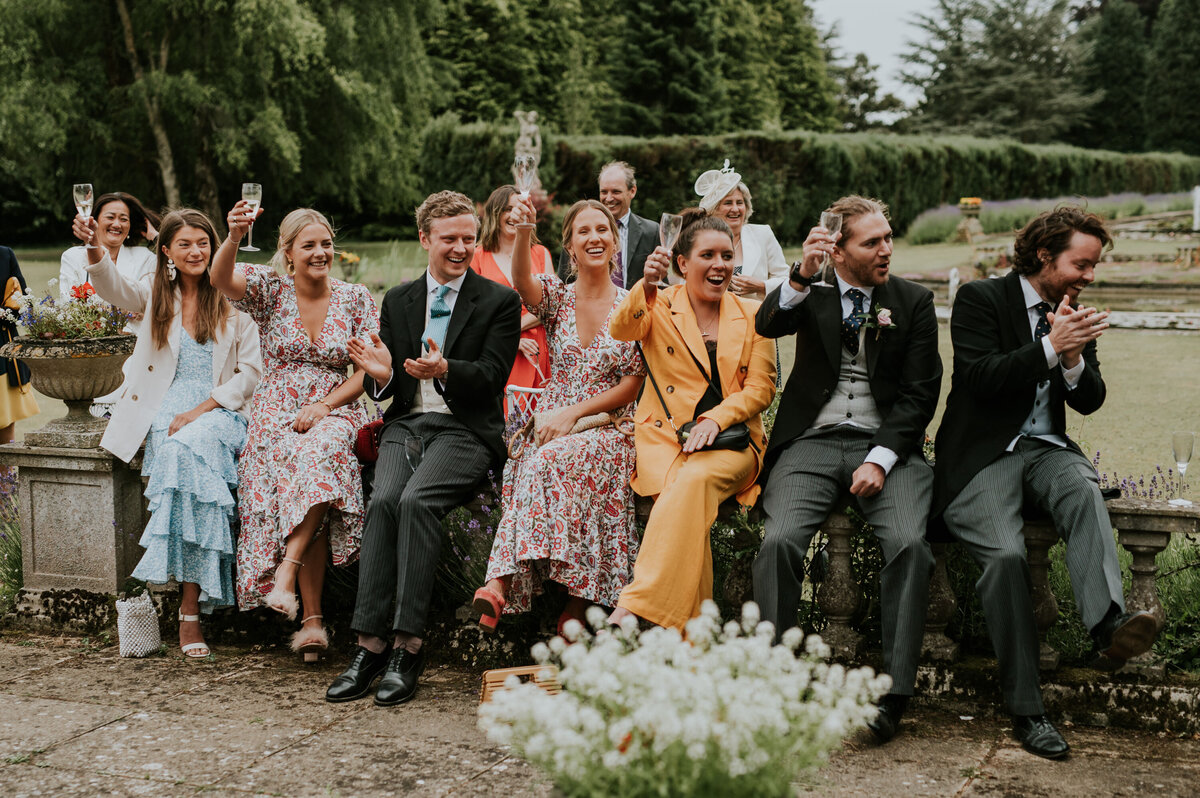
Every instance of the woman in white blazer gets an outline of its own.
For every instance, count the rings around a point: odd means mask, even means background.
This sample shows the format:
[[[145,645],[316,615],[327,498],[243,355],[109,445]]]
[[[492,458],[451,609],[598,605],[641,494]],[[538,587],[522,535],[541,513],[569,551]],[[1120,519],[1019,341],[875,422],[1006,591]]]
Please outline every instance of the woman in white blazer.
[[[751,194],[738,173],[733,171],[727,159],[722,170],[708,170],[697,179],[694,189],[701,198],[698,205],[711,216],[717,216],[727,223],[733,235],[734,249],[734,273],[728,291],[739,296],[760,301],[788,277],[788,267],[781,247],[768,224],[748,224],[753,211]]]
[[[135,281],[119,272],[105,248],[88,249],[87,277],[99,296],[112,304],[145,317],[101,446],[128,463],[145,440],[142,475],[148,477],[146,492],[151,516],[140,542],[146,551],[132,576],[153,583],[164,583],[173,578],[181,584],[180,647],[186,658],[203,658],[210,653],[201,633],[199,612],[235,603],[232,567],[235,553],[229,522],[235,510],[232,490],[237,484],[236,459],[246,439],[247,405],[262,372],[257,324],[237,310],[209,283],[208,269],[219,239],[210,220],[199,211],[183,209],[165,216],[156,244],[157,260],[155,271]],[[74,234],[86,243],[96,234],[96,220],[76,216]]]

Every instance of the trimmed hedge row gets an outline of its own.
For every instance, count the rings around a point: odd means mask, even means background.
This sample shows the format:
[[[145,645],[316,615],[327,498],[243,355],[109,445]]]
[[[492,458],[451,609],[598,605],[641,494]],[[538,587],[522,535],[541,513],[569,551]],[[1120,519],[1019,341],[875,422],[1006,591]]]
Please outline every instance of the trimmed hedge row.
[[[769,223],[783,244],[799,244],[831,200],[851,192],[877,197],[889,204],[895,229],[902,233],[919,213],[967,195],[993,200],[1070,195],[1099,196],[1131,191],[1145,194],[1186,190],[1200,183],[1200,158],[1174,154],[1126,154],[1057,145],[1025,145],[1006,140],[877,134],[843,134],[742,132],[717,136],[659,137],[561,136],[544,132],[541,180],[558,204],[596,195],[596,172],[606,160],[623,159],[639,170],[635,211],[649,218],[696,203],[692,187],[698,174],[730,159],[752,193],[756,222]],[[453,117],[440,117],[425,130],[419,171],[420,183],[428,192],[452,187],[481,202],[496,185],[511,181],[510,170],[516,126],[476,123],[462,125]]]

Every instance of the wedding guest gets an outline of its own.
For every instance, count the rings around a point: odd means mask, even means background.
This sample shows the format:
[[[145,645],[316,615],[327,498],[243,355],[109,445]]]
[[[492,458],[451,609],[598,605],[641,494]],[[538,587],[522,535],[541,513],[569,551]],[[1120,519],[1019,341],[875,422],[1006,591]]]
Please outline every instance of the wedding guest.
[[[758,303],[729,293],[734,257],[733,235],[725,222],[698,208],[683,211],[683,228],[672,254],[660,247],[646,260],[644,276],[618,307],[609,325],[614,339],[640,341],[652,390],[645,391],[635,413],[637,462],[632,488],[640,495],[657,497],[646,526],[632,581],[623,591],[610,621],[618,623],[630,613],[660,626],[680,628],[699,613],[701,602],[712,597],[712,560],[708,534],[721,502],[735,494],[739,503],[752,506],[760,491],[757,482],[765,443],[760,413],[770,405],[775,393],[775,343],[755,332],[753,322]],[[656,287],[670,267],[685,281],[662,291]],[[740,433],[741,440],[727,444],[718,434]],[[697,423],[685,435],[676,429],[693,420]]]
[[[122,192],[113,192],[99,196],[93,206],[92,217],[97,223],[94,244],[107,252],[121,275],[133,281],[138,281],[155,270],[156,255],[146,244],[154,241],[159,220],[158,215],[147,209],[132,195]],[[70,301],[72,288],[86,282],[88,278],[86,270],[89,260],[87,249],[80,245],[67,250],[62,254],[58,282],[60,301]],[[103,417],[111,413],[113,406],[125,387],[124,383],[116,391],[95,399],[91,409],[93,415]],[[136,334],[140,332],[142,321],[141,313],[135,313],[126,327],[126,331]],[[122,368],[127,380],[130,374],[128,360]]]
[[[235,511],[232,489],[237,485],[237,457],[246,440],[246,406],[262,372],[257,328],[249,317],[233,308],[209,281],[209,266],[218,238],[211,221],[200,211],[185,209],[169,213],[162,222],[155,270],[136,281],[119,271],[106,247],[88,249],[87,279],[100,297],[121,308],[144,315],[149,320],[139,330],[126,381],[100,444],[126,463],[145,441],[142,475],[148,478],[145,494],[151,515],[140,542],[146,550],[132,576],[159,585],[174,579],[181,584],[179,639],[183,654],[190,658],[205,658],[211,653],[201,634],[199,613],[235,603],[233,579],[234,545],[229,522]],[[87,244],[98,236],[97,219],[75,217],[74,234]]]
[[[361,471],[353,447],[358,430],[369,420],[358,398],[362,392],[363,373],[346,374],[351,362],[348,347],[352,340],[367,340],[379,330],[374,300],[366,286],[345,283],[329,276],[335,257],[332,226],[322,214],[312,209],[294,209],[281,222],[277,248],[270,266],[234,264],[237,248],[253,219],[246,201],[239,201],[228,214],[229,235],[213,259],[212,282],[239,308],[255,319],[262,337],[265,372],[254,398],[247,443],[238,468],[241,528],[238,550],[238,602],[243,611],[263,605],[293,620],[302,605],[301,629],[292,637],[292,647],[312,662],[329,646],[321,604],[327,559],[340,566],[357,558],[363,523]]]
[[[1053,760],[1067,756],[1070,746],[1045,715],[1038,669],[1038,640],[1030,589],[1030,573],[1022,531],[1024,506],[1032,506],[1048,514],[1065,542],[1065,561],[1082,619],[1093,639],[1098,666],[1114,670],[1152,647],[1160,624],[1149,611],[1126,612],[1113,530],[1092,463],[1066,434],[1065,406],[1086,416],[1099,410],[1107,393],[1097,357],[1097,341],[1108,327],[1108,313],[1078,305],[1079,293],[1095,280],[1095,267],[1112,239],[1101,218],[1076,207],[1062,206],[1038,215],[1015,235],[1013,270],[1002,279],[971,281],[958,290],[951,322],[954,363],[951,390],[937,436],[934,511],[983,569],[977,588],[999,665],[1003,698],[1013,716],[1013,732],[1028,752]]]
[[[423,640],[443,535],[440,519],[473,495],[478,484],[504,457],[502,391],[519,343],[520,301],[515,291],[478,276],[469,267],[479,227],[473,202],[459,192],[443,191],[429,196],[415,211],[420,243],[428,254],[428,269],[419,279],[391,288],[383,300],[380,331],[369,342],[351,341],[350,356],[366,375],[365,387],[376,401],[392,400],[385,415],[364,539],[358,592],[352,624],[359,641],[348,667],[328,688],[325,700],[336,703],[366,697],[375,678],[383,674],[374,699],[378,706],[394,706],[413,698],[427,657]]]
[[[638,190],[634,167],[623,161],[612,161],[603,165],[599,171],[598,184],[600,202],[610,211],[617,223],[618,245],[614,252],[615,265],[610,280],[619,287],[630,289],[641,279],[645,261],[649,255],[659,244],[658,223],[632,213],[631,204]],[[574,278],[569,255],[564,249],[559,255],[558,266],[558,275],[565,283]]]
[[[6,362],[7,383],[0,390],[0,444],[13,442],[15,434],[15,422],[36,415],[39,411],[29,380],[29,368],[18,359],[9,358]],[[19,334],[14,320],[22,307],[19,298],[27,288],[16,257],[11,248],[0,246],[0,283],[3,287],[3,307],[10,314],[0,318],[0,344],[11,341]]]
[[[563,244],[577,272],[577,280],[567,286],[552,274],[533,276],[529,244],[535,216],[532,204],[519,205],[509,214],[516,227],[516,253],[513,259],[513,282],[526,306],[546,328],[549,341],[551,375],[538,402],[538,412],[549,417],[536,428],[536,440],[505,465],[503,491],[504,514],[496,532],[485,586],[475,593],[474,607],[485,630],[494,628],[502,612],[525,612],[545,580],[563,586],[569,598],[559,621],[559,630],[571,618],[582,621],[587,607],[594,603],[613,608],[622,588],[628,583],[638,547],[631,480],[636,456],[632,439],[611,424],[573,432],[579,420],[605,412],[630,413],[645,374],[633,343],[613,339],[607,322],[627,292],[611,283],[616,224],[609,210],[595,200],[580,200],[569,209],[564,220]]]
[[[493,191],[484,205],[479,241],[471,261],[471,269],[488,279],[510,288],[514,287],[513,276],[514,251],[517,233],[512,211],[519,205],[519,191],[514,185],[504,185]],[[539,388],[551,372],[546,330],[541,321],[534,314],[522,310],[521,335],[518,352],[506,384],[529,388]],[[549,251],[537,241],[536,231],[528,236],[527,246],[531,248],[531,269],[534,274],[553,273]]]
[[[706,171],[697,178],[694,189],[700,198],[699,206],[710,214],[724,220],[732,231],[734,246],[734,271],[729,289],[732,293],[761,301],[766,295],[787,279],[788,267],[782,249],[769,225],[748,223],[754,211],[750,192],[738,173],[732,169],[726,159],[723,169]]]
[[[838,199],[829,209],[844,219],[840,240],[821,227],[813,228],[805,241],[803,258],[786,282],[770,293],[755,317],[758,332],[772,338],[795,335],[795,363],[780,402],[766,457],[769,474],[763,497],[764,541],[754,564],[754,593],[764,616],[780,634],[796,625],[809,541],[847,491],[880,540],[885,564],[881,572],[883,662],[893,684],[869,727],[881,742],[893,738],[914,688],[934,556],[925,538],[934,474],[922,455],[925,431],[935,412],[942,372],[932,292],[925,288],[891,275],[892,232],[884,204],[855,195]],[[831,260],[823,275],[817,275],[826,254]]]

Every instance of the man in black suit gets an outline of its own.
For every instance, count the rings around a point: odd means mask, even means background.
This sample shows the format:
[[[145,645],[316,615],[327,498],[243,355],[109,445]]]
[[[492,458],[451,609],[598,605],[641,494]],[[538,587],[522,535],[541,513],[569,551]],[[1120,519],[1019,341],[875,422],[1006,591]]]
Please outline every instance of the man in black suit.
[[[881,541],[885,564],[881,572],[883,658],[893,684],[870,728],[882,742],[894,736],[913,690],[920,653],[933,557],[925,536],[934,473],[924,459],[922,445],[938,399],[942,367],[937,348],[937,322],[930,290],[889,274],[893,234],[882,202],[855,196],[839,199],[829,210],[842,215],[842,233],[837,241],[823,227],[813,228],[805,242],[803,260],[794,265],[789,279],[766,297],[756,316],[756,331],[770,338],[796,334],[795,362],[781,399],[766,455],[767,480],[763,498],[765,537],[754,566],[754,593],[765,617],[781,632],[796,625],[806,555],[812,537],[847,489]],[[819,265],[827,252],[833,264],[817,282]]]
[[[637,192],[637,186],[634,167],[620,160],[606,163],[601,169],[598,177],[600,200],[612,213],[618,227],[618,246],[614,258],[618,268],[612,272],[612,281],[620,287],[629,289],[642,278],[646,258],[660,244],[658,224],[633,214],[630,209],[631,203]],[[557,270],[559,277],[565,282],[574,281],[574,272],[566,247],[558,258]]]
[[[937,437],[934,511],[984,570],[977,585],[1000,668],[1004,698],[1014,718],[1014,731],[1028,751],[1047,758],[1065,757],[1070,747],[1044,715],[1038,675],[1038,640],[1030,594],[1030,578],[1022,532],[1022,507],[1032,505],[1048,513],[1066,544],[1066,561],[1081,614],[1093,637],[1101,665],[1112,668],[1149,649],[1157,632],[1157,622],[1148,612],[1125,613],[1114,537],[1093,466],[1066,434],[1064,404],[1085,415],[1100,409],[1106,392],[1096,355],[1096,341],[1107,327],[1107,313],[1076,306],[1079,292],[1093,281],[1096,263],[1111,239],[1099,216],[1065,205],[1038,216],[1016,235],[1013,270],[1001,279],[972,281],[958,290],[951,325],[954,361],[951,392]]]
[[[441,545],[441,518],[468,499],[489,468],[504,458],[502,391],[519,343],[520,301],[516,293],[469,270],[479,225],[472,202],[460,193],[445,191],[429,196],[416,212],[420,241],[429,254],[428,270],[417,280],[391,288],[383,300],[380,331],[370,345],[352,339],[349,356],[365,374],[364,389],[377,401],[393,399],[385,415],[371,501],[368,507],[360,558],[360,577],[353,623],[359,642],[349,666],[327,690],[326,700],[337,703],[366,697],[376,676],[384,674],[375,695],[376,705],[393,706],[412,698],[425,662],[424,631]]]

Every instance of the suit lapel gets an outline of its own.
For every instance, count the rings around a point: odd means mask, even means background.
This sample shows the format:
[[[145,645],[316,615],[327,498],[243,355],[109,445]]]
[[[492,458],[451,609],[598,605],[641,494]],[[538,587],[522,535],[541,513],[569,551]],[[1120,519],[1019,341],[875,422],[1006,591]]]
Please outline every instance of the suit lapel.
[[[840,369],[841,359],[841,343],[840,332],[842,320],[841,302],[835,282],[831,287],[814,286],[812,290],[813,314],[817,331],[825,350],[830,365],[836,374]]]
[[[880,353],[885,341],[885,337],[878,328],[865,330],[864,337],[867,359],[868,378],[873,377]],[[886,283],[874,288],[868,310],[868,319],[875,318],[878,308],[887,307],[888,292]],[[894,318],[896,309],[892,308]]]
[[[403,354],[407,357],[420,357],[422,350],[421,337],[425,326],[426,304],[426,277],[424,272],[417,280],[413,281],[412,288],[405,298],[406,307],[405,312],[409,335],[409,347]],[[402,360],[401,353],[393,353],[393,361]]]
[[[720,328],[717,347],[717,364],[720,375],[723,395],[727,396],[740,390],[738,368],[740,364],[743,348],[747,338],[747,320],[740,303],[727,293],[722,299],[721,307]]]
[[[1008,295],[1008,301],[1010,313],[1010,320],[1014,327],[1019,343],[1025,345],[1033,342],[1033,337],[1029,322],[1029,315],[1019,278],[1015,272],[1010,272],[1006,279],[1005,289]]]
[[[477,280],[482,279],[472,271],[468,270],[463,281],[459,295],[455,302],[446,336],[443,355],[448,357],[458,336],[466,326],[468,321],[474,310],[477,284]]]
[[[757,237],[747,224],[743,229],[741,237],[742,253],[742,274],[749,274],[747,267],[759,263],[760,257],[760,247]]]
[[[686,285],[676,292],[671,305],[671,320],[690,351],[704,369],[705,374],[708,374],[708,356],[698,324],[687,293]]]

